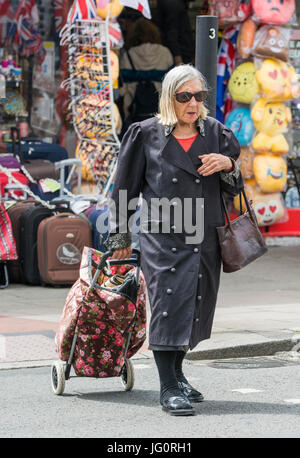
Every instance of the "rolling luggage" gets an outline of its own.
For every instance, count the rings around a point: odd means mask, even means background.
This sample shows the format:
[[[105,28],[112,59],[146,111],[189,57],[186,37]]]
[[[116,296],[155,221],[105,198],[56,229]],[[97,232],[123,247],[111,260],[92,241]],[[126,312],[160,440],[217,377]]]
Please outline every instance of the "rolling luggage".
[[[7,209],[7,212],[11,222],[13,234],[16,243],[16,247],[18,255],[19,256],[17,260],[11,261],[8,265],[8,271],[9,281],[12,283],[23,283],[23,273],[21,264],[20,260],[21,248],[20,236],[21,232],[21,224],[20,222],[22,214],[28,209],[35,205],[35,201],[31,200],[27,200],[15,203]]]
[[[75,282],[78,277],[82,251],[85,246],[92,246],[92,238],[90,225],[88,221],[82,217],[69,213],[61,213],[45,219],[41,222],[38,228],[37,245],[38,263],[42,284],[55,285],[69,285]]]
[[[53,363],[51,370],[52,388],[55,394],[59,395],[63,393],[65,386],[65,380],[70,379],[70,372],[72,365],[77,376],[103,378],[120,376],[124,388],[127,392],[132,389],[134,382],[134,372],[130,359],[142,346],[146,338],[146,298],[145,281],[140,269],[139,253],[133,258],[119,261],[110,259],[112,252],[101,253],[92,248],[84,247],[80,269],[80,276],[71,289],[67,297],[56,337],[56,345],[60,360]]]
[[[28,137],[26,138],[22,138],[20,144],[21,152],[23,156],[24,160],[30,160],[41,159],[50,161],[54,163],[68,158],[68,153],[66,149],[60,145],[45,142],[38,138],[32,137]],[[7,144],[7,151],[12,154],[13,151],[13,144]]]

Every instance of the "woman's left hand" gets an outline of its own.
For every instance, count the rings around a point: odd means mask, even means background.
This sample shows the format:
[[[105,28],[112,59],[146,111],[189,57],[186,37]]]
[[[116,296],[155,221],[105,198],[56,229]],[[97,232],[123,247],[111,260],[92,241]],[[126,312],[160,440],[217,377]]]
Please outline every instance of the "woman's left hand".
[[[206,154],[197,156],[202,160],[202,165],[197,170],[198,173],[203,176],[208,176],[221,171],[228,172],[232,171],[233,167],[232,162],[230,158],[224,155],[216,153],[212,153],[210,154]]]

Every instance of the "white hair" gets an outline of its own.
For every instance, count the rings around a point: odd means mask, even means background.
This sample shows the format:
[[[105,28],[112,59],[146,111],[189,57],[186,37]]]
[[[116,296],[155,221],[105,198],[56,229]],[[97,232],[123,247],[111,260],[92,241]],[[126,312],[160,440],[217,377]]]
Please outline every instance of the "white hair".
[[[162,125],[175,125],[178,121],[174,107],[174,96],[178,88],[183,84],[194,79],[198,79],[201,83],[203,90],[207,90],[207,84],[204,77],[196,68],[189,64],[182,64],[171,69],[165,76],[163,80],[159,104],[159,113],[156,115]],[[202,103],[200,115],[200,118],[204,120],[208,113],[208,109]]]

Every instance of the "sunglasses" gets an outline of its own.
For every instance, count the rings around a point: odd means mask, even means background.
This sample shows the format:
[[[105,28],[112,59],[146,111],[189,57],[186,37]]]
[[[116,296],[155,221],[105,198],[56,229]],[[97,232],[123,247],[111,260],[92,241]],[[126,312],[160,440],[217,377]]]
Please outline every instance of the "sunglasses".
[[[185,103],[189,102],[194,96],[197,102],[201,102],[205,100],[207,92],[208,91],[199,91],[195,93],[185,92],[181,92],[175,93],[175,98],[177,102],[181,103]]]

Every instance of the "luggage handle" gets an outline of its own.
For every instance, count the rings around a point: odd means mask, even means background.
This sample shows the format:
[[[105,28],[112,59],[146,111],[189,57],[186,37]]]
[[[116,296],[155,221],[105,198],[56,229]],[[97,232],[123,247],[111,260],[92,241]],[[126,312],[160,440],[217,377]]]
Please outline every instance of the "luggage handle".
[[[24,159],[22,150],[21,145],[20,129],[16,127],[11,127],[12,148],[12,153],[14,157],[19,156],[20,163],[23,164],[24,164]],[[17,143],[18,147],[18,151],[16,154],[16,143]],[[17,142],[16,142],[15,138],[14,133],[16,133],[17,138]]]
[[[110,267],[110,265],[122,265],[126,264],[133,265],[137,266],[136,281],[138,285],[139,283],[140,265],[140,254],[139,250],[133,249],[132,252],[137,255],[136,259],[134,258],[118,260],[114,260],[112,259],[108,261],[108,258],[112,256],[113,252],[112,251],[108,251],[105,253],[103,255],[98,266],[94,265],[96,266],[96,271],[93,277],[90,288],[92,290],[97,281],[98,278],[100,273],[108,263],[108,267]]]

